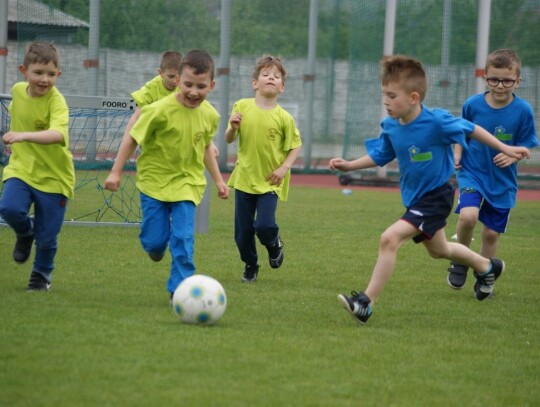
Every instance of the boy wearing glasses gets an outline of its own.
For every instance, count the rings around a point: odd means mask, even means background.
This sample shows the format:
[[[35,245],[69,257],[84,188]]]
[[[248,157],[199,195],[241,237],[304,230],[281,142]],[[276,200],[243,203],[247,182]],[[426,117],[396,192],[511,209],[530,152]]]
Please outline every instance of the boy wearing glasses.
[[[455,212],[459,214],[457,225],[457,241],[468,247],[470,246],[475,226],[478,220],[483,224],[480,254],[488,258],[495,257],[500,234],[506,232],[510,211],[515,205],[517,189],[517,160],[495,150],[473,139],[467,139],[469,146],[467,150],[456,144],[454,151],[454,160],[459,188],[459,200]],[[539,145],[535,127],[533,110],[527,102],[514,94],[520,83],[521,61],[514,51],[507,49],[499,49],[488,55],[485,70],[486,92],[472,96],[463,104],[462,117],[486,129],[505,144],[531,148]],[[462,289],[466,281],[468,266],[452,263],[448,269],[447,283],[454,289]]]

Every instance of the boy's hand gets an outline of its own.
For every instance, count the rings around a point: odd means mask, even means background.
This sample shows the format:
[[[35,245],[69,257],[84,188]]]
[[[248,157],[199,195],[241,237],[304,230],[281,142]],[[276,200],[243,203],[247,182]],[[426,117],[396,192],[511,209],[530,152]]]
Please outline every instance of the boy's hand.
[[[104,182],[104,188],[111,191],[115,192],[116,191],[120,188],[121,176],[113,172],[111,172]]]
[[[461,154],[454,153],[454,169],[457,170],[461,169]]]
[[[339,170],[345,172],[349,171],[349,162],[341,158],[334,158],[330,160],[329,165],[329,169],[332,170]]]
[[[230,189],[229,188],[224,181],[220,181],[222,182],[216,183],[216,186],[218,190],[218,197],[222,199],[226,199],[228,198]]]
[[[2,140],[5,145],[7,145],[15,143],[24,141],[23,136],[22,138],[21,133],[9,131],[2,136]]]
[[[270,185],[280,186],[278,185],[280,185],[288,170],[286,167],[281,166],[275,170],[268,176],[266,180],[269,181]]]
[[[515,158],[518,160],[520,160],[524,158],[530,158],[530,152],[528,148],[520,146],[509,146],[505,145],[506,147],[504,152],[503,150],[503,153],[510,157]]]
[[[232,114],[231,115],[229,121],[231,128],[232,128],[235,130],[237,130],[239,128],[242,117],[241,113],[237,112]]]
[[[519,161],[519,159],[510,157],[503,153],[498,153],[493,159],[494,164],[498,167],[503,168],[507,167],[513,164],[518,161]]]

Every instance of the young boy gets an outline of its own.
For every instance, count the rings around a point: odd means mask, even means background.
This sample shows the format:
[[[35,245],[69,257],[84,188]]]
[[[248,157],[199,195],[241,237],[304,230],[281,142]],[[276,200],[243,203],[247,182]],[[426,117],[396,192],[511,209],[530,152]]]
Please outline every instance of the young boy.
[[[458,205],[455,212],[459,214],[457,225],[457,234],[458,242],[470,247],[475,226],[478,220],[483,224],[480,254],[486,257],[495,257],[500,234],[505,232],[508,224],[510,211],[515,205],[517,190],[517,160],[496,151],[474,140],[468,140],[468,149],[464,150],[457,144],[454,150],[454,157],[460,191]],[[532,148],[538,145],[533,110],[527,102],[513,93],[520,84],[521,61],[514,51],[507,49],[499,49],[488,55],[485,70],[485,79],[489,91],[471,97],[464,103],[462,117],[486,129],[505,144],[523,146]],[[452,262],[448,271],[447,281],[451,288],[462,289],[466,281],[468,266]]]
[[[124,130],[123,138],[131,138],[130,133],[132,128],[140,116],[142,108],[154,102],[179,91],[178,85],[180,73],[180,69],[182,60],[182,54],[176,51],[165,51],[162,55],[160,61],[160,66],[158,69],[158,75],[153,78],[140,88],[131,94],[137,106],[133,114],[130,118]],[[215,155],[219,157],[219,153],[214,143],[212,141],[212,150]],[[210,102],[204,101],[205,104]]]
[[[3,143],[11,148],[11,157],[3,172],[4,187],[0,203],[0,215],[16,234],[16,242],[13,254],[14,261],[21,264],[28,260],[34,240],[36,244],[35,256],[27,291],[48,291],[51,286],[51,275],[55,267],[54,261],[57,250],[57,238],[62,226],[68,200],[74,196],[75,173],[69,146],[68,126],[69,122],[69,112],[65,99],[55,86],[57,79],[61,75],[59,51],[51,43],[36,41],[27,47],[23,63],[19,69],[25,80],[12,86],[12,100],[9,107],[11,119],[10,130],[2,136]],[[34,205],[34,217],[29,217],[29,211],[32,204]]]
[[[194,274],[195,266],[193,261],[194,243],[195,208],[201,201],[206,185],[204,166],[208,169],[218,189],[218,196],[224,199],[228,197],[229,189],[221,177],[215,156],[210,149],[211,143],[219,124],[219,113],[208,103],[204,103],[208,94],[214,87],[214,63],[207,51],[193,50],[186,54],[181,63],[179,91],[142,108],[140,117],[131,130],[130,137],[123,138],[112,170],[104,184],[105,188],[114,191],[118,190],[124,165],[137,146],[141,145],[142,151],[137,160],[137,186],[140,192],[143,217],[139,236],[142,247],[154,261],[161,261],[168,244],[172,259],[170,275],[166,286],[170,299],[179,284],[186,278]]]
[[[300,135],[292,116],[277,103],[277,98],[285,90],[286,70],[281,60],[273,56],[264,56],[257,60],[252,77],[252,86],[255,92],[254,98],[241,99],[234,104],[225,136],[227,143],[232,143],[238,136],[238,160],[227,184],[235,189],[235,241],[239,251],[241,260],[245,263],[242,282],[255,282],[259,271],[258,256],[256,247],[255,234],[268,252],[270,268],[278,268],[282,265],[284,257],[283,246],[275,216],[278,198],[283,201],[287,200],[291,168],[299,153],[301,146]]]
[[[352,292],[350,297],[342,294],[337,298],[358,323],[363,324],[368,320],[372,312],[372,306],[390,278],[394,268],[399,247],[411,238],[417,243],[422,242],[431,257],[450,259],[460,264],[465,264],[474,268],[477,281],[475,293],[478,300],[483,300],[492,292],[495,280],[504,272],[505,265],[502,260],[485,258],[458,243],[449,243],[443,230],[453,205],[454,188],[447,182],[453,171],[452,144],[466,145],[466,136],[471,137],[503,152],[507,155],[519,159],[530,154],[526,147],[512,147],[502,143],[482,128],[439,109],[430,109],[422,104],[427,88],[427,80],[423,65],[417,60],[404,56],[385,57],[381,62],[381,75],[383,102],[389,116],[381,122],[382,131],[380,137],[366,141],[367,155],[350,162],[336,157],[329,162],[329,169],[347,171],[385,165],[396,158],[399,165],[401,197],[406,210],[400,219],[385,230],[380,239],[378,259],[365,292]]]

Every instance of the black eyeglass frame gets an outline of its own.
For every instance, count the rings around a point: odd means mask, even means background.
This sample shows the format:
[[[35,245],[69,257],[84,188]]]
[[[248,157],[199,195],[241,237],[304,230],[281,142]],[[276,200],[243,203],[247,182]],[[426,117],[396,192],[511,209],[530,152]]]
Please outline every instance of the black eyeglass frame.
[[[504,88],[510,88],[514,86],[517,81],[517,78],[516,80],[512,79],[501,79],[493,77],[488,77],[486,78],[485,79],[487,84],[492,87],[497,87],[501,83]]]

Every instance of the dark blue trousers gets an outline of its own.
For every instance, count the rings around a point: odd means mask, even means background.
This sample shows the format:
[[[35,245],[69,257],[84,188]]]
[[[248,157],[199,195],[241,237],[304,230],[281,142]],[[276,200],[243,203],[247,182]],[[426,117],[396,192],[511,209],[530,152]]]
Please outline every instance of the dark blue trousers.
[[[235,239],[240,255],[241,260],[248,265],[254,265],[258,264],[258,256],[256,246],[255,236],[257,236],[260,242],[264,246],[271,246],[277,243],[279,228],[276,222],[275,216],[277,207],[278,197],[275,193],[255,194],[248,193],[235,189]]]
[[[36,249],[33,271],[37,272],[50,282],[52,272],[55,266],[54,261],[57,250],[57,237],[60,232],[63,222],[68,200],[64,195],[39,191],[17,178],[11,178],[5,181],[0,202],[0,215],[7,224],[13,229],[17,236],[26,236],[34,233]],[[34,206],[34,221],[30,220],[29,213],[32,202]]]

